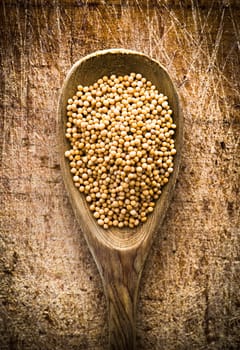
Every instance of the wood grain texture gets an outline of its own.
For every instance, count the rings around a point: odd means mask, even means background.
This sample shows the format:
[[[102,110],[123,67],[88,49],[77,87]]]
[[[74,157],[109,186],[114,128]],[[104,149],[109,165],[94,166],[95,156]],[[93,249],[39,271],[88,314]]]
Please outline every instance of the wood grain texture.
[[[142,276],[137,313],[136,343],[139,350],[151,349],[176,350],[194,349],[221,350],[239,349],[240,340],[240,298],[239,285],[240,263],[239,204],[239,90],[240,86],[239,31],[240,14],[237,2],[228,2],[228,6],[210,0],[203,6],[197,1],[168,6],[165,1],[156,1],[161,5],[144,7],[139,1],[110,5],[103,1],[90,6],[87,1],[52,1],[51,6],[45,1],[1,1],[0,51],[1,75],[0,92],[1,154],[0,273],[0,342],[2,350],[83,349],[105,350],[107,346],[108,338],[106,305],[101,280],[74,215],[64,187],[60,170],[56,134],[56,112],[59,92],[66,74],[73,63],[86,54],[96,50],[112,47],[123,47],[141,51],[157,59],[166,66],[179,90],[183,106],[185,122],[184,145],[180,173],[173,199],[161,230],[156,238]]]

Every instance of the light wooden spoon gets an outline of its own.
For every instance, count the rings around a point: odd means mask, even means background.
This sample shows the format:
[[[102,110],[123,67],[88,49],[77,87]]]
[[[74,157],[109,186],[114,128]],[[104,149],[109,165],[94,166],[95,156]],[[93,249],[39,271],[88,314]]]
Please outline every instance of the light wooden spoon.
[[[87,56],[75,63],[69,72],[63,85],[59,102],[58,111],[59,134],[58,139],[60,147],[60,161],[64,181],[72,206],[88,245],[96,263],[102,279],[108,307],[109,327],[109,350],[135,350],[136,334],[135,324],[138,287],[145,260],[152,244],[155,234],[159,231],[171,197],[178,173],[183,131],[183,122],[178,95],[166,70],[156,61],[141,53],[122,49],[111,49],[96,52]],[[78,85],[91,85],[104,75],[125,75],[132,72],[140,73],[154,84],[158,90],[168,96],[170,105],[173,110],[174,121],[177,126],[175,137],[175,144],[177,151],[174,161],[174,171],[171,175],[168,183],[163,189],[161,196],[156,205],[154,211],[148,218],[146,222],[134,229],[102,229],[96,222],[89,210],[85,199],[74,185],[68,162],[64,156],[65,151],[70,147],[65,137],[66,113],[67,100],[75,94]]]

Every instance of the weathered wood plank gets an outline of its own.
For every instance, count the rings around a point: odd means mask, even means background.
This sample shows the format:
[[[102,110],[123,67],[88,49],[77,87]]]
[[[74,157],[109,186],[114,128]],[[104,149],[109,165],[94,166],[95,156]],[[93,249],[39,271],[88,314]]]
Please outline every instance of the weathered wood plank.
[[[59,5],[65,7],[69,7],[96,6],[103,5],[107,6],[112,5],[123,7],[131,7],[137,6],[143,8],[162,7],[177,8],[181,7],[186,8],[191,8],[195,6],[203,9],[210,6],[216,8],[223,7],[227,8],[231,6],[239,8],[239,0],[199,0],[195,1],[189,0],[55,0],[50,2],[47,0],[29,0],[28,4],[35,7],[55,7]],[[26,1],[22,0],[5,0],[6,5],[11,6],[20,5],[26,7]]]
[[[104,350],[107,345],[106,305],[99,275],[76,222],[62,182],[56,140],[56,110],[58,95],[66,72],[79,57],[98,49],[117,46],[140,50],[160,60],[168,69],[181,95],[185,119],[185,133],[182,165],[173,200],[161,231],[157,237],[143,274],[138,307],[137,336],[138,349],[239,349],[240,317],[239,271],[240,265],[239,202],[239,151],[240,111],[239,90],[240,86],[239,23],[240,14],[237,1],[227,2],[221,7],[217,1],[199,2],[197,7],[186,1],[177,6],[165,6],[167,2],[148,2],[148,8],[140,1],[122,1],[122,7],[112,2],[96,1],[94,6],[91,1],[30,1],[3,1],[1,5],[0,51],[1,69],[0,97],[1,113],[1,158],[0,189],[1,195],[0,232],[0,349],[85,349]]]

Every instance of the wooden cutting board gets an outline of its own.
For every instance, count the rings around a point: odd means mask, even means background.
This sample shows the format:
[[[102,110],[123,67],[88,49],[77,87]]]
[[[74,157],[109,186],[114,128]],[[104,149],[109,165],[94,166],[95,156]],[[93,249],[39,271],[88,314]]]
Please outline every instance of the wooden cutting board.
[[[240,315],[239,275],[240,271],[239,212],[239,116],[240,106],[239,93],[240,83],[239,26],[240,12],[239,1],[222,1],[98,0],[54,1],[36,0],[24,1],[5,0],[0,3],[0,75],[0,146],[1,173],[0,178],[1,205],[0,218],[0,348],[4,350],[57,349],[62,350],[85,349],[104,350],[107,346],[107,314],[101,281],[73,213],[64,187],[60,170],[56,133],[57,103],[60,89],[67,71],[76,60],[93,51],[115,47],[121,47],[141,51],[159,60],[168,70],[180,94],[185,120],[184,148],[179,178],[170,208],[161,231],[157,237],[143,273],[137,312],[137,349],[176,350],[183,349],[237,349],[239,345]]]

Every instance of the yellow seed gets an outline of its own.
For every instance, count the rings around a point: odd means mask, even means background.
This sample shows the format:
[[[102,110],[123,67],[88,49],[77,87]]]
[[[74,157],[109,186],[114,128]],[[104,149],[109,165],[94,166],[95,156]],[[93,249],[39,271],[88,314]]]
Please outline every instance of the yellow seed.
[[[173,158],[176,153],[173,136],[176,126],[173,122],[173,112],[168,103],[168,98],[157,91],[156,87],[139,73],[132,73],[125,76],[117,76],[113,73],[110,77],[104,76],[91,86],[78,85],[76,94],[68,100],[67,109],[66,136],[71,148],[65,152],[65,156],[69,161],[74,184],[86,197],[89,207],[100,226],[106,229],[112,226],[121,228],[125,226],[132,228],[147,220],[147,215],[154,210],[155,202],[161,193],[161,187],[168,182],[170,176],[173,171]]]

